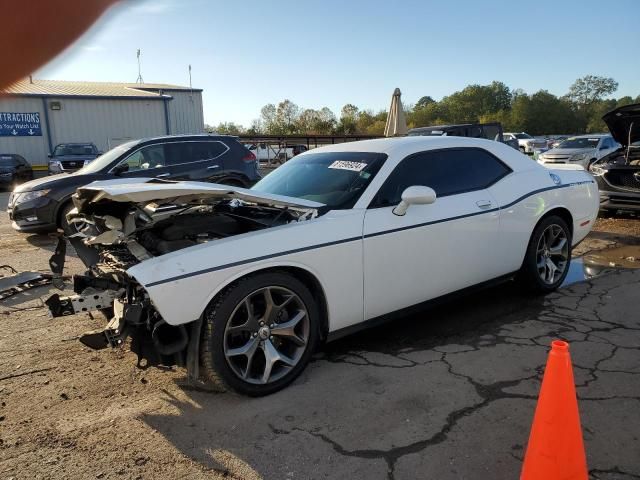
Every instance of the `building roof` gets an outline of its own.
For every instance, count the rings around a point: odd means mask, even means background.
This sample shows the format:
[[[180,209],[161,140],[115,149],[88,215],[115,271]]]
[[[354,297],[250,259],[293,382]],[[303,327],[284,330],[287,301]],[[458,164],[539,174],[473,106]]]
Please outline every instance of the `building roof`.
[[[6,88],[1,92],[9,95],[30,96],[78,97],[92,97],[143,98],[147,99],[169,97],[165,92],[178,91],[188,91],[201,92],[201,89],[192,89],[188,87],[167,84],[147,83],[142,84],[134,83],[100,82],[45,80],[27,78],[19,81]]]

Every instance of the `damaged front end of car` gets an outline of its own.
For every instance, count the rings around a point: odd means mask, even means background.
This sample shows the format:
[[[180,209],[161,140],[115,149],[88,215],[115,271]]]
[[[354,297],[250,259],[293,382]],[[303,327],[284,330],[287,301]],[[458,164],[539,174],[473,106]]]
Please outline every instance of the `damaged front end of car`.
[[[83,334],[79,341],[93,349],[122,346],[131,337],[131,350],[138,355],[138,366],[159,365],[173,365],[186,366],[192,379],[198,377],[198,351],[202,319],[172,326],[161,317],[144,287],[128,272],[131,268],[155,257],[216,240],[315,218],[322,204],[286,197],[258,194],[245,189],[193,182],[172,182],[157,180],[116,181],[96,182],[80,189],[72,196],[75,208],[66,218],[75,232],[65,237],[60,235],[58,246],[50,262],[54,275],[61,275],[64,265],[67,240],[88,268],[83,275],[73,275],[73,296],[52,295],[46,302],[52,316],[61,317],[84,312],[102,311],[109,320],[105,328]]]

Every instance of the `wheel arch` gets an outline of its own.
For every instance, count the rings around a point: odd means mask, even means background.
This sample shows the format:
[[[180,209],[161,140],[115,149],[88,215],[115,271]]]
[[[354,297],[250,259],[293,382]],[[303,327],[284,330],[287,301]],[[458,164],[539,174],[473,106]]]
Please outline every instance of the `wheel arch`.
[[[248,270],[242,272],[230,278],[224,283],[218,286],[215,292],[207,303],[203,312],[230,286],[239,281],[245,278],[258,274],[270,272],[282,272],[287,273],[303,283],[309,290],[317,303],[320,313],[320,336],[322,341],[326,340],[328,335],[330,322],[327,298],[325,290],[317,275],[305,266],[295,263],[284,263],[276,265],[264,265]]]
[[[546,212],[538,221],[534,227],[531,234],[533,234],[533,232],[540,222],[546,218],[552,215],[556,215],[563,219],[567,224],[569,228],[572,238],[574,231],[573,217],[571,213],[567,208],[562,206],[558,206],[551,209]]]
[[[54,219],[56,226],[60,227],[61,225],[62,215],[65,209],[69,204],[73,205],[72,198],[72,194],[58,202],[54,215]]]

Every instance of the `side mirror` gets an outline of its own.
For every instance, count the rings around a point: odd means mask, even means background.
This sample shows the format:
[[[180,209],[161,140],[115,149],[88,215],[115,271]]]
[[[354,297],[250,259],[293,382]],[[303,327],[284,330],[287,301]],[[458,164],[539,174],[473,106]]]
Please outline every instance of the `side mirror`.
[[[50,153],[48,154],[47,155],[48,158],[52,158],[54,156]]]
[[[117,176],[129,170],[129,165],[125,163],[123,164],[117,165],[117,166],[113,168],[112,173]]]
[[[432,188],[424,186],[411,186],[404,190],[401,197],[401,201],[393,210],[394,215],[404,216],[410,205],[418,205],[431,204],[436,201],[436,193]]]

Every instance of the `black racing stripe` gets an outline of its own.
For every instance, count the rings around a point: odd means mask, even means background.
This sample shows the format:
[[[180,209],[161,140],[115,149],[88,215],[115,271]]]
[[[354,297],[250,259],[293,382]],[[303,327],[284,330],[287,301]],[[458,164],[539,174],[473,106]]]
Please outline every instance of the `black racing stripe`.
[[[556,185],[549,187],[547,187],[530,192],[520,197],[508,204],[500,207],[500,209],[505,209],[509,208],[514,205],[531,196],[547,191],[564,188],[571,186],[573,184],[567,184],[565,185]]]
[[[494,209],[484,210],[467,214],[436,220],[419,224],[411,225],[383,231],[371,233],[364,236],[364,238],[369,238],[389,234],[412,229],[419,228],[431,225],[460,219],[493,212],[500,210],[500,208],[492,208]]]
[[[346,239],[329,242],[321,244],[276,253],[239,261],[205,269],[149,283],[146,287],[151,287],[170,282],[204,274],[220,270],[276,257],[288,255],[319,248],[321,248],[346,243],[363,239],[359,236]]]
[[[495,208],[437,220],[373,233],[360,237],[352,237],[347,239],[334,241],[300,248],[239,261],[205,269],[149,283],[145,286],[151,287],[212,272],[268,259],[326,247],[383,235],[390,234],[411,229],[419,228],[431,225],[489,213],[508,208],[518,203],[526,198],[542,192],[588,183],[594,183],[594,181],[588,181],[569,184],[552,186],[536,190],[522,196],[507,205]]]

